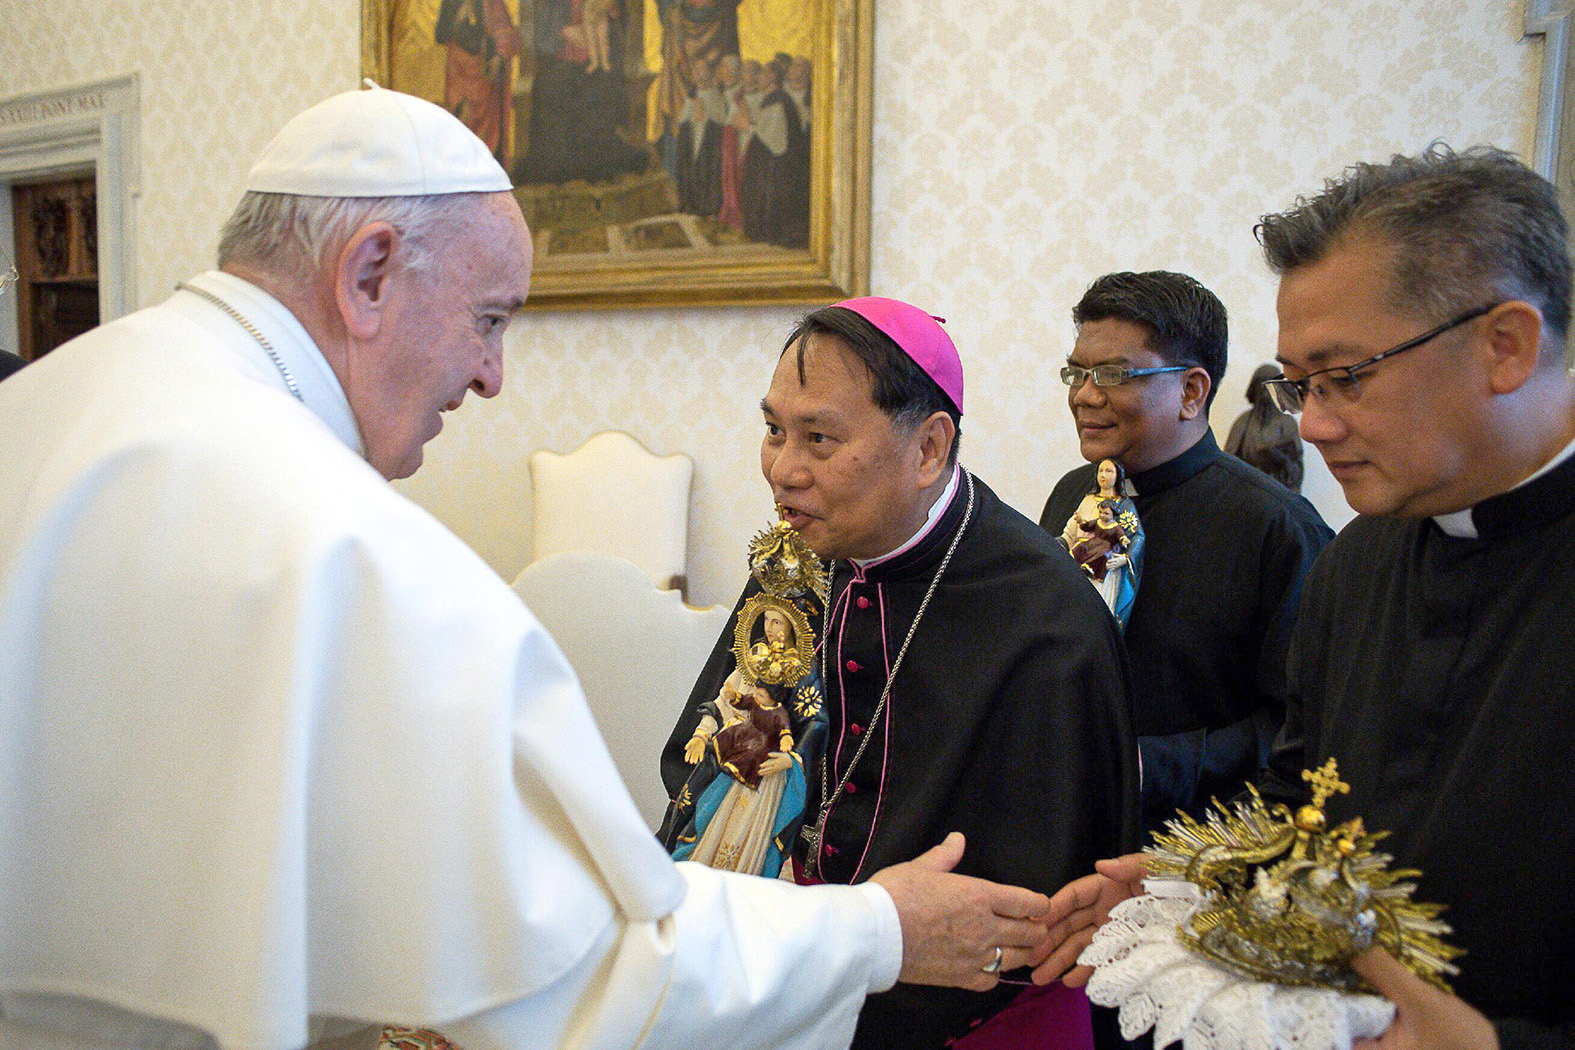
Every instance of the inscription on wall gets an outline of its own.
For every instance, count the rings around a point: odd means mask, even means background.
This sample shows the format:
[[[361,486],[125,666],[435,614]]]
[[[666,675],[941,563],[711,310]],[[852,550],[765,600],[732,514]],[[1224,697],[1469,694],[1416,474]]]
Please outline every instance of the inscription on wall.
[[[0,128],[104,111],[107,105],[103,91],[94,89],[74,94],[62,95],[41,99],[24,99],[0,105]]]

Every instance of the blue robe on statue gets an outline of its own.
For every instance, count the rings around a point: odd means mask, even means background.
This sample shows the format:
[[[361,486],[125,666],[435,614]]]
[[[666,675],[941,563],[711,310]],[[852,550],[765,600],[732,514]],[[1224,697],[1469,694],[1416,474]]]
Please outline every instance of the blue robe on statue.
[[[735,769],[718,742],[731,723],[716,700],[701,705],[700,717],[710,716],[720,727],[671,804],[658,836],[676,860],[694,859],[713,866],[776,878],[804,821],[808,770],[816,768],[827,727],[819,671],[811,671],[796,683],[785,706],[794,744],[789,753],[793,765],[777,777],[753,778],[751,769]],[[769,837],[757,866],[753,851],[741,859],[737,853],[743,843],[732,841],[716,842],[723,827],[711,828],[715,820],[729,821],[735,808],[746,815],[750,831],[764,831]]]

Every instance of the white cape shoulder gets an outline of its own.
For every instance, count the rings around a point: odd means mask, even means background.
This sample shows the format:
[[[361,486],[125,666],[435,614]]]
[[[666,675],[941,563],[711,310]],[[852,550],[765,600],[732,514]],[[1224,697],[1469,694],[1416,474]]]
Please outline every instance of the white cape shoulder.
[[[101,328],[6,382],[0,408],[38,439],[0,463],[0,802],[0,991],[82,996],[198,1026],[228,1045],[301,1046],[310,1015],[436,1023],[527,995],[553,981],[587,952],[619,911],[635,921],[661,917],[681,901],[685,886],[627,798],[562,654],[506,585],[451,533],[391,489],[309,412],[253,368],[209,351],[201,327],[157,307]]]

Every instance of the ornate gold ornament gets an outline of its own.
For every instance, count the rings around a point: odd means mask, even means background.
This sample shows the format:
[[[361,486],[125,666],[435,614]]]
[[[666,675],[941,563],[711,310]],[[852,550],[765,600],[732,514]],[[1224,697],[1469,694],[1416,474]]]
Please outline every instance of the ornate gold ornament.
[[[1387,832],[1368,833],[1359,817],[1329,829],[1324,805],[1332,794],[1349,792],[1332,757],[1319,769],[1301,774],[1312,787],[1312,802],[1293,812],[1282,803],[1270,807],[1249,784],[1252,798],[1228,808],[1216,800],[1204,823],[1183,813],[1146,849],[1150,878],[1190,881],[1204,893],[1205,903],[1176,933],[1185,947],[1249,978],[1282,984],[1354,991],[1371,990],[1349,965],[1354,956],[1377,944],[1418,976],[1447,992],[1445,976],[1459,973],[1451,961],[1463,953],[1441,939],[1451,928],[1438,918],[1444,906],[1412,901],[1418,870],[1389,870],[1390,856],[1373,850]]]
[[[766,594],[784,598],[793,598],[812,592],[824,605],[829,593],[828,576],[821,560],[796,531],[785,520],[779,520],[769,528],[758,534],[749,544],[749,562],[752,573]]]
[[[750,598],[739,613],[735,630],[734,653],[744,681],[791,686],[811,670],[815,649],[815,636],[805,613],[790,600],[762,592]],[[787,623],[788,636],[782,640],[772,639],[772,630],[764,629],[758,641],[751,642],[757,623],[763,624],[773,614],[780,615]]]
[[[737,616],[733,652],[744,682],[792,685],[812,670],[816,641],[805,606],[812,599],[823,608],[829,593],[829,579],[820,559],[788,522],[780,520],[754,537],[749,546],[749,562],[752,574],[763,589],[747,601]]]

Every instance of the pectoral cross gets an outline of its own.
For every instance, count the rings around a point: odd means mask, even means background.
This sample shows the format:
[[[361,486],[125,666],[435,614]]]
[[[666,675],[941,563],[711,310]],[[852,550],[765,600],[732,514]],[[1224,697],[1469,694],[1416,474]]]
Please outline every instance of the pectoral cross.
[[[822,842],[824,838],[826,820],[829,815],[830,805],[823,804],[813,827],[807,824],[800,829],[800,836],[806,844],[805,871],[811,878],[819,879]]]

